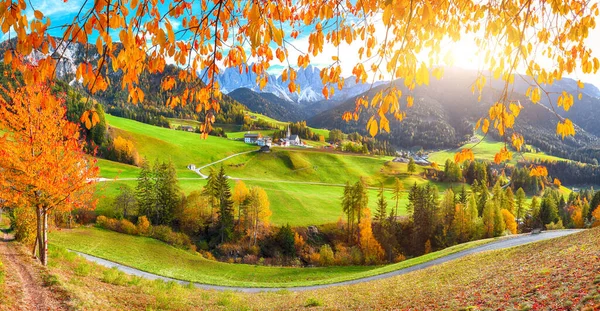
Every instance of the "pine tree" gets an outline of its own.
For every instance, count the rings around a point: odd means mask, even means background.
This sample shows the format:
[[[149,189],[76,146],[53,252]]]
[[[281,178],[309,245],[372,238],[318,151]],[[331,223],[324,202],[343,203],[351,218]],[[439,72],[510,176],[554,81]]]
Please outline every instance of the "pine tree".
[[[523,189],[524,188],[519,188],[516,193],[516,199],[515,203],[516,209],[516,218],[520,220],[522,220],[525,215],[525,203],[526,195]]]
[[[154,175],[147,160],[148,159],[144,159],[141,166],[140,174],[137,179],[136,194],[138,205],[139,215],[145,216],[149,219],[152,219],[152,214],[154,206],[154,202],[156,201],[155,182]]]
[[[504,218],[502,214],[500,206],[496,204],[494,204],[494,228],[493,233],[494,231],[494,236],[502,236],[506,228]]]
[[[469,234],[471,238],[472,239],[477,237],[478,233],[477,226],[479,222],[479,213],[477,207],[477,203],[476,198],[474,193],[473,192],[469,198],[467,205],[467,211],[469,222]]]
[[[485,185],[481,184],[480,188],[481,190],[478,201],[478,212],[480,216],[483,216],[483,211],[488,201],[489,193],[487,188]]]
[[[558,214],[557,204],[553,197],[549,196],[545,196],[542,200],[540,205],[540,209],[539,216],[540,214],[540,219],[543,225],[546,225],[552,222],[556,223],[559,219]]]
[[[387,216],[387,202],[384,195],[384,191],[383,182],[380,187],[380,190],[378,196],[376,213],[375,214],[375,219],[379,224],[380,222],[380,225]]]
[[[217,197],[219,203],[217,223],[217,227],[220,237],[221,243],[231,240],[233,233],[233,202],[231,198],[231,192],[227,176],[222,165],[221,168],[216,178]]]
[[[155,170],[154,174],[156,178],[155,186],[156,192],[156,197],[154,211],[154,224],[161,225],[169,225],[173,219],[175,210],[180,200],[180,190],[175,169],[173,164],[170,160],[168,163],[156,163],[154,170]]]
[[[461,188],[461,190],[458,197],[458,203],[463,204],[461,205],[466,206],[469,198],[465,185],[463,184]]]
[[[494,236],[495,223],[494,210],[494,205],[492,201],[488,201],[485,205],[483,212],[482,217],[484,228],[484,233],[485,237],[490,238]]]
[[[344,187],[344,191],[342,199],[342,211],[346,214],[347,218],[347,224],[348,242],[350,243],[353,230],[353,225],[355,217],[354,213],[353,202],[353,188],[348,181]]]
[[[215,221],[214,216],[216,207],[217,209],[218,199],[218,193],[217,174],[213,168],[209,168],[209,173],[207,177],[207,182],[202,191],[202,194],[208,198],[208,202],[211,210],[211,222],[213,225]]]
[[[407,172],[409,173],[413,173],[416,172],[416,164],[413,158],[411,157],[410,157],[407,168]]]

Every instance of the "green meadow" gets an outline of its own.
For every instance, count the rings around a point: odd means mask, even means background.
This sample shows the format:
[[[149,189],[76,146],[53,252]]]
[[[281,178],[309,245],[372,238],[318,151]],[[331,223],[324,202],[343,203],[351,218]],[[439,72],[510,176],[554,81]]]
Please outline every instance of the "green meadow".
[[[336,153],[301,148],[274,148],[271,153],[254,152],[240,155],[216,164],[211,167],[217,170],[222,164],[230,177],[243,179],[247,186],[260,186],[266,190],[270,200],[272,213],[271,222],[276,225],[304,226],[335,222],[343,215],[341,211],[341,199],[343,192],[343,185],[347,182],[353,183],[363,177],[369,186],[369,208],[375,209],[379,185],[384,184],[389,212],[395,204],[390,189],[393,185],[395,176],[401,180],[405,190],[410,188],[414,183],[421,184],[430,182],[422,177],[423,168],[418,166],[416,174],[407,174],[407,164],[392,162],[393,157],[381,157]],[[194,190],[201,190],[205,183],[196,173],[185,168],[188,164],[205,165],[240,152],[255,150],[258,147],[238,141],[210,136],[205,141],[197,134],[157,127],[122,118],[107,115],[108,124],[117,134],[132,140],[141,158],[145,158],[152,162],[172,160],[176,168],[181,190],[186,194]],[[111,180],[96,184],[98,201],[97,212],[109,216],[113,215],[113,200],[119,193],[119,188],[125,185],[135,189],[140,169],[134,166],[98,159],[101,177]],[[406,214],[407,194],[405,191],[399,203],[399,214]],[[462,184],[434,183],[441,191],[451,187],[457,188]],[[207,174],[210,168],[205,168],[202,173]]]
[[[461,150],[465,148],[472,148],[475,158],[483,160],[493,161],[495,154],[499,152],[504,146],[504,142],[498,142],[489,137],[477,134],[476,137],[481,141],[477,143],[468,143],[456,149],[450,149],[434,152],[429,155],[429,160],[443,166],[447,159],[454,160],[454,155]],[[538,159],[545,160],[564,161],[565,159],[549,155],[542,152],[536,152],[528,151],[520,153],[518,152],[513,152],[513,159],[509,162],[512,164],[525,159],[530,160]]]
[[[408,267],[493,241],[493,239],[483,240],[457,245],[443,250],[407,260],[394,264],[382,266],[348,266],[303,268],[289,267],[280,267],[240,264],[232,264],[208,260],[197,253],[176,248],[157,240],[149,238],[127,235],[97,228],[81,228],[69,230],[51,231],[50,240],[53,245],[81,252],[116,262],[148,272],[177,279],[207,284],[230,286],[275,287],[282,287],[303,286],[332,283],[355,279],[384,273]]]

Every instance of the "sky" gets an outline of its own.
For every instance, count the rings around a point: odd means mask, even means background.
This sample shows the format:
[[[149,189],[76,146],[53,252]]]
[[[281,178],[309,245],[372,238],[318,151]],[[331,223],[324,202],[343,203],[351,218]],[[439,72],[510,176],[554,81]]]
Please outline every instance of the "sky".
[[[83,4],[86,3],[86,9],[93,5],[94,0],[69,0],[32,0],[27,3],[32,5],[35,9],[43,12],[45,16],[49,17],[54,27],[70,23]],[[358,44],[349,45],[342,43],[339,49],[331,46],[325,46],[323,52],[315,57],[311,56],[311,64],[321,68],[332,64],[332,56],[340,56],[344,76],[350,76],[353,67],[358,60]],[[452,52],[455,60],[454,66],[469,69],[479,69],[477,64],[481,61],[482,56],[477,54],[475,45],[470,38],[465,38],[457,43],[447,44],[444,49]],[[593,51],[593,56],[600,58],[600,24],[589,36],[586,43]],[[600,74],[586,74],[576,73],[567,77],[593,84],[600,88]],[[295,40],[288,38],[299,51],[308,51],[308,31],[304,32]],[[278,60],[274,60],[269,71],[275,74],[279,73],[286,64],[281,64]],[[295,64],[300,52],[293,48],[288,49],[290,63]],[[181,27],[181,21],[169,19],[175,31]],[[62,29],[55,28],[50,32],[55,35],[62,35]],[[378,36],[383,37],[383,27],[381,26],[376,28]],[[26,12],[33,19],[33,11],[30,6]],[[10,34],[6,33],[0,38],[5,41]],[[94,42],[95,38],[91,37],[89,42]],[[115,33],[115,41],[119,40]],[[365,68],[369,68],[369,64],[365,64]],[[162,9],[168,9],[165,4]]]

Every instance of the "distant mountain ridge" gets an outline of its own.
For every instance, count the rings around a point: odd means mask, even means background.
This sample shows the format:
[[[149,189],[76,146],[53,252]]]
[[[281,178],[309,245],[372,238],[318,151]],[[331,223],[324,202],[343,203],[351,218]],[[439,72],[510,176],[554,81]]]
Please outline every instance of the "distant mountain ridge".
[[[320,69],[310,65],[305,68],[302,67],[297,70],[297,77],[295,82],[300,88],[300,93],[290,93],[288,87],[289,81],[282,81],[281,76],[277,76],[272,74],[268,75],[268,81],[264,89],[260,89],[256,81],[257,75],[251,70],[244,70],[240,73],[239,68],[225,68],[216,78],[223,93],[228,94],[240,88],[246,88],[258,93],[271,93],[284,100],[303,105],[325,100],[325,96],[322,94],[323,84],[320,75]],[[356,77],[350,77],[345,79],[344,86],[342,90],[335,89],[334,95],[328,99],[329,101],[340,102],[357,95],[363,93],[373,86],[368,83],[356,83]],[[378,82],[373,85],[378,85],[384,82]]]

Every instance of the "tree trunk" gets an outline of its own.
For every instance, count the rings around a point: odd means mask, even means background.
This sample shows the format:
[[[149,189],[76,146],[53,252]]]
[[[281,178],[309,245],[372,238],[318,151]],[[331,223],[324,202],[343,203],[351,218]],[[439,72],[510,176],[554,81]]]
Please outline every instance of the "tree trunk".
[[[40,260],[42,264],[42,265],[47,266],[48,248],[48,211],[44,209],[42,214],[43,218],[43,235],[42,233],[43,239],[42,248],[40,251]]]
[[[36,239],[38,258],[41,260],[43,248],[43,210],[41,206],[37,206],[36,210],[37,222],[37,230]]]

